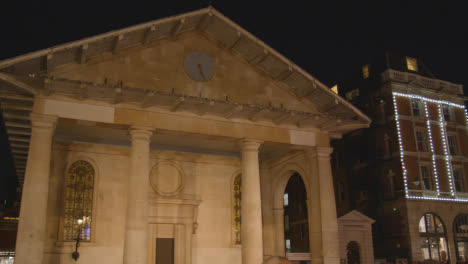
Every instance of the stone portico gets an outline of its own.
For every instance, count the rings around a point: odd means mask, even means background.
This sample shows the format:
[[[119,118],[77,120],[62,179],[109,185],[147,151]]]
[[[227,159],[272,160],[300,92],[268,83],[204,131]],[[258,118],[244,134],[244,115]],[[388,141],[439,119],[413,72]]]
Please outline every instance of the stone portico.
[[[84,160],[94,168],[90,239],[81,243],[79,263],[125,263],[154,264],[158,259],[158,244],[167,239],[173,243],[173,259],[175,264],[228,263],[259,264],[267,256],[285,256],[283,212],[283,195],[289,178],[295,173],[300,173],[307,191],[310,263],[339,263],[338,228],[330,164],[330,140],[354,129],[369,126],[368,118],[307,73],[212,8],[201,10],[116,31],[0,62],[0,98],[11,144],[23,146],[28,156],[17,154],[16,165],[25,164],[23,191],[15,263],[75,263],[71,257],[75,243],[63,239],[65,230],[64,210],[68,171],[75,161]],[[201,61],[198,65],[203,81],[194,80],[184,64],[186,55],[194,51],[206,54],[214,63],[214,74],[207,80]],[[233,237],[233,179],[240,174],[242,183],[241,216],[241,244],[235,244]],[[19,144],[19,139],[30,144]],[[17,176],[23,178],[20,169]]]

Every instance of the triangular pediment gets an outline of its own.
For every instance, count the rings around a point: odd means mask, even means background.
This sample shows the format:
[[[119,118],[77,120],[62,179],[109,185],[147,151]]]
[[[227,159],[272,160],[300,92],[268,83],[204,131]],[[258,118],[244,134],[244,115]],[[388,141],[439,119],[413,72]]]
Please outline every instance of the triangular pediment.
[[[375,222],[375,220],[367,216],[356,210],[354,210],[338,218],[338,221],[341,222],[358,222],[371,224]]]
[[[346,132],[358,128],[367,126],[370,122],[369,118],[296,65],[214,9],[208,8],[180,15],[158,20],[89,38],[0,62],[0,81],[7,82],[5,77],[29,76],[35,78],[33,82],[24,81],[22,88],[37,87],[37,92],[71,93],[76,96],[90,96],[90,84],[101,87],[121,85],[125,87],[137,88],[128,93],[115,96],[115,90],[96,89],[95,96],[105,97],[102,93],[114,94],[114,103],[122,102],[132,94],[141,97],[141,92],[152,94],[148,90],[199,97],[212,102],[230,101],[231,106],[223,110],[235,110],[251,104],[257,107],[256,111],[244,113],[251,119],[255,117],[257,111],[263,111],[259,116],[279,120],[286,119],[300,127],[317,127],[324,131]],[[177,75],[184,74],[181,66],[183,56],[189,49],[215,53],[215,59],[219,61],[215,77],[211,81],[214,85],[184,82]],[[207,49],[210,45],[197,46],[197,42],[186,43],[197,34],[212,41],[211,48]],[[88,70],[95,70],[94,79],[82,80],[79,72],[83,73]],[[166,59],[165,64],[156,60],[158,45],[160,58]],[[63,77],[69,84],[53,85]],[[231,61],[230,73],[221,71]],[[163,67],[171,68],[173,72],[165,76]],[[115,70],[119,76],[101,69],[110,66],[107,70]],[[229,84],[219,81],[222,73]],[[143,64],[137,66],[138,56]],[[279,112],[284,112],[268,116],[270,112]],[[82,86],[78,88],[74,87],[73,82]],[[141,78],[129,78],[130,74]],[[140,66],[145,69],[139,73]],[[84,93],[82,87],[88,87]],[[44,76],[45,81],[38,80]],[[172,59],[169,64],[167,58]]]
[[[0,102],[19,178],[22,183],[27,149],[27,139],[21,138],[30,134],[29,114],[32,110],[35,95],[47,96],[56,94],[82,100],[91,99],[116,104],[134,104],[141,108],[158,107],[171,111],[185,111],[202,115],[214,115],[218,118],[232,119],[237,118],[247,122],[266,122],[270,125],[317,130],[337,136],[359,128],[368,127],[370,119],[319,81],[257,38],[211,7],[200,10],[149,22],[8,59],[0,62]],[[215,60],[216,67],[214,76],[207,82],[196,82],[187,75],[182,65],[186,54],[195,50],[204,52]]]
[[[203,98],[218,104],[222,102],[290,110],[320,115],[319,111],[312,105],[298,99],[286,86],[271,79],[268,75],[249,64],[238,55],[223,48],[215,41],[201,34],[197,30],[180,34],[175,38],[166,38],[147,46],[140,46],[93,58],[84,64],[69,64],[58,67],[48,74],[56,79],[48,81],[48,88],[54,90],[65,89],[63,84],[72,85],[72,81],[95,84],[97,86],[87,85],[88,94],[98,89],[97,84],[106,84],[111,86],[122,87],[122,100],[137,103],[140,99],[137,94],[130,92],[131,88],[157,92],[167,94],[182,95],[187,98]],[[153,105],[165,107],[173,103],[171,99],[155,101]],[[271,111],[262,115],[265,119],[269,114],[273,117],[278,115]],[[195,55],[203,55],[203,58],[191,58]],[[202,76],[208,80],[200,80]],[[146,107],[151,106],[148,101]]]

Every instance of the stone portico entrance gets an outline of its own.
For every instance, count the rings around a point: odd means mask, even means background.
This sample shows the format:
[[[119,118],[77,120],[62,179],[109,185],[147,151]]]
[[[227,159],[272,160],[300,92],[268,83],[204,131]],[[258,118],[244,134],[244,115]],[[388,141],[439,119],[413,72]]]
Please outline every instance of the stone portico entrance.
[[[126,263],[149,264],[158,259],[158,241],[173,250],[174,263],[227,263],[259,264],[266,256],[285,256],[282,214],[282,193],[290,176],[297,171],[302,176],[307,190],[310,254],[311,263],[339,263],[338,231],[329,156],[331,152],[328,141],[351,130],[368,126],[369,119],[310,75],[212,8],[201,10],[116,31],[51,49],[0,62],[0,98],[9,108],[4,108],[4,117],[14,129],[9,130],[10,142],[21,140],[30,144],[14,158],[18,164],[26,163],[16,254],[16,264],[74,263],[71,257],[75,242],[64,239],[64,231],[74,234],[74,224],[64,225],[65,220],[73,222],[82,216],[87,217],[86,241],[81,242],[79,262],[88,263]],[[75,161],[83,161],[89,168],[87,207],[93,209],[83,212],[83,200],[71,201],[70,191],[78,192],[68,182],[76,176],[68,169]],[[241,175],[240,228],[241,238],[240,245],[233,237],[233,175]]]

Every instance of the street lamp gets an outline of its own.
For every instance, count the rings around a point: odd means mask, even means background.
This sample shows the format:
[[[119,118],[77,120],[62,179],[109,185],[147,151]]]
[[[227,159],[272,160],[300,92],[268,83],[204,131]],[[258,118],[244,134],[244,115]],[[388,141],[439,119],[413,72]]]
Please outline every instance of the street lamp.
[[[75,247],[75,251],[72,253],[72,257],[76,262],[79,257],[78,247],[80,246],[81,234],[82,230],[82,226],[86,223],[87,219],[84,215],[82,219],[77,219],[78,229],[76,241]]]

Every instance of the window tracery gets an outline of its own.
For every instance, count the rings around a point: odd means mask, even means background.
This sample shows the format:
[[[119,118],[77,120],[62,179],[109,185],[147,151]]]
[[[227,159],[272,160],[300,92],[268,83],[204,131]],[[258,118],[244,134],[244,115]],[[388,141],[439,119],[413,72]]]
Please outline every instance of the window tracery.
[[[421,240],[420,249],[422,254],[425,260],[430,259],[445,262],[448,255],[448,250],[445,227],[442,221],[439,217],[432,213],[425,213],[420,219],[419,226],[420,242]]]
[[[241,243],[241,176],[240,174],[235,177],[233,187],[233,199],[234,203],[233,207],[234,229],[234,244],[236,245],[240,245]]]
[[[64,222],[63,227],[63,240],[75,240],[80,232],[80,240],[86,241],[90,241],[91,233],[92,208],[95,172],[93,167],[89,162],[82,160],[78,160],[71,165],[67,172],[65,195]],[[80,228],[77,221],[79,219],[87,219]]]

